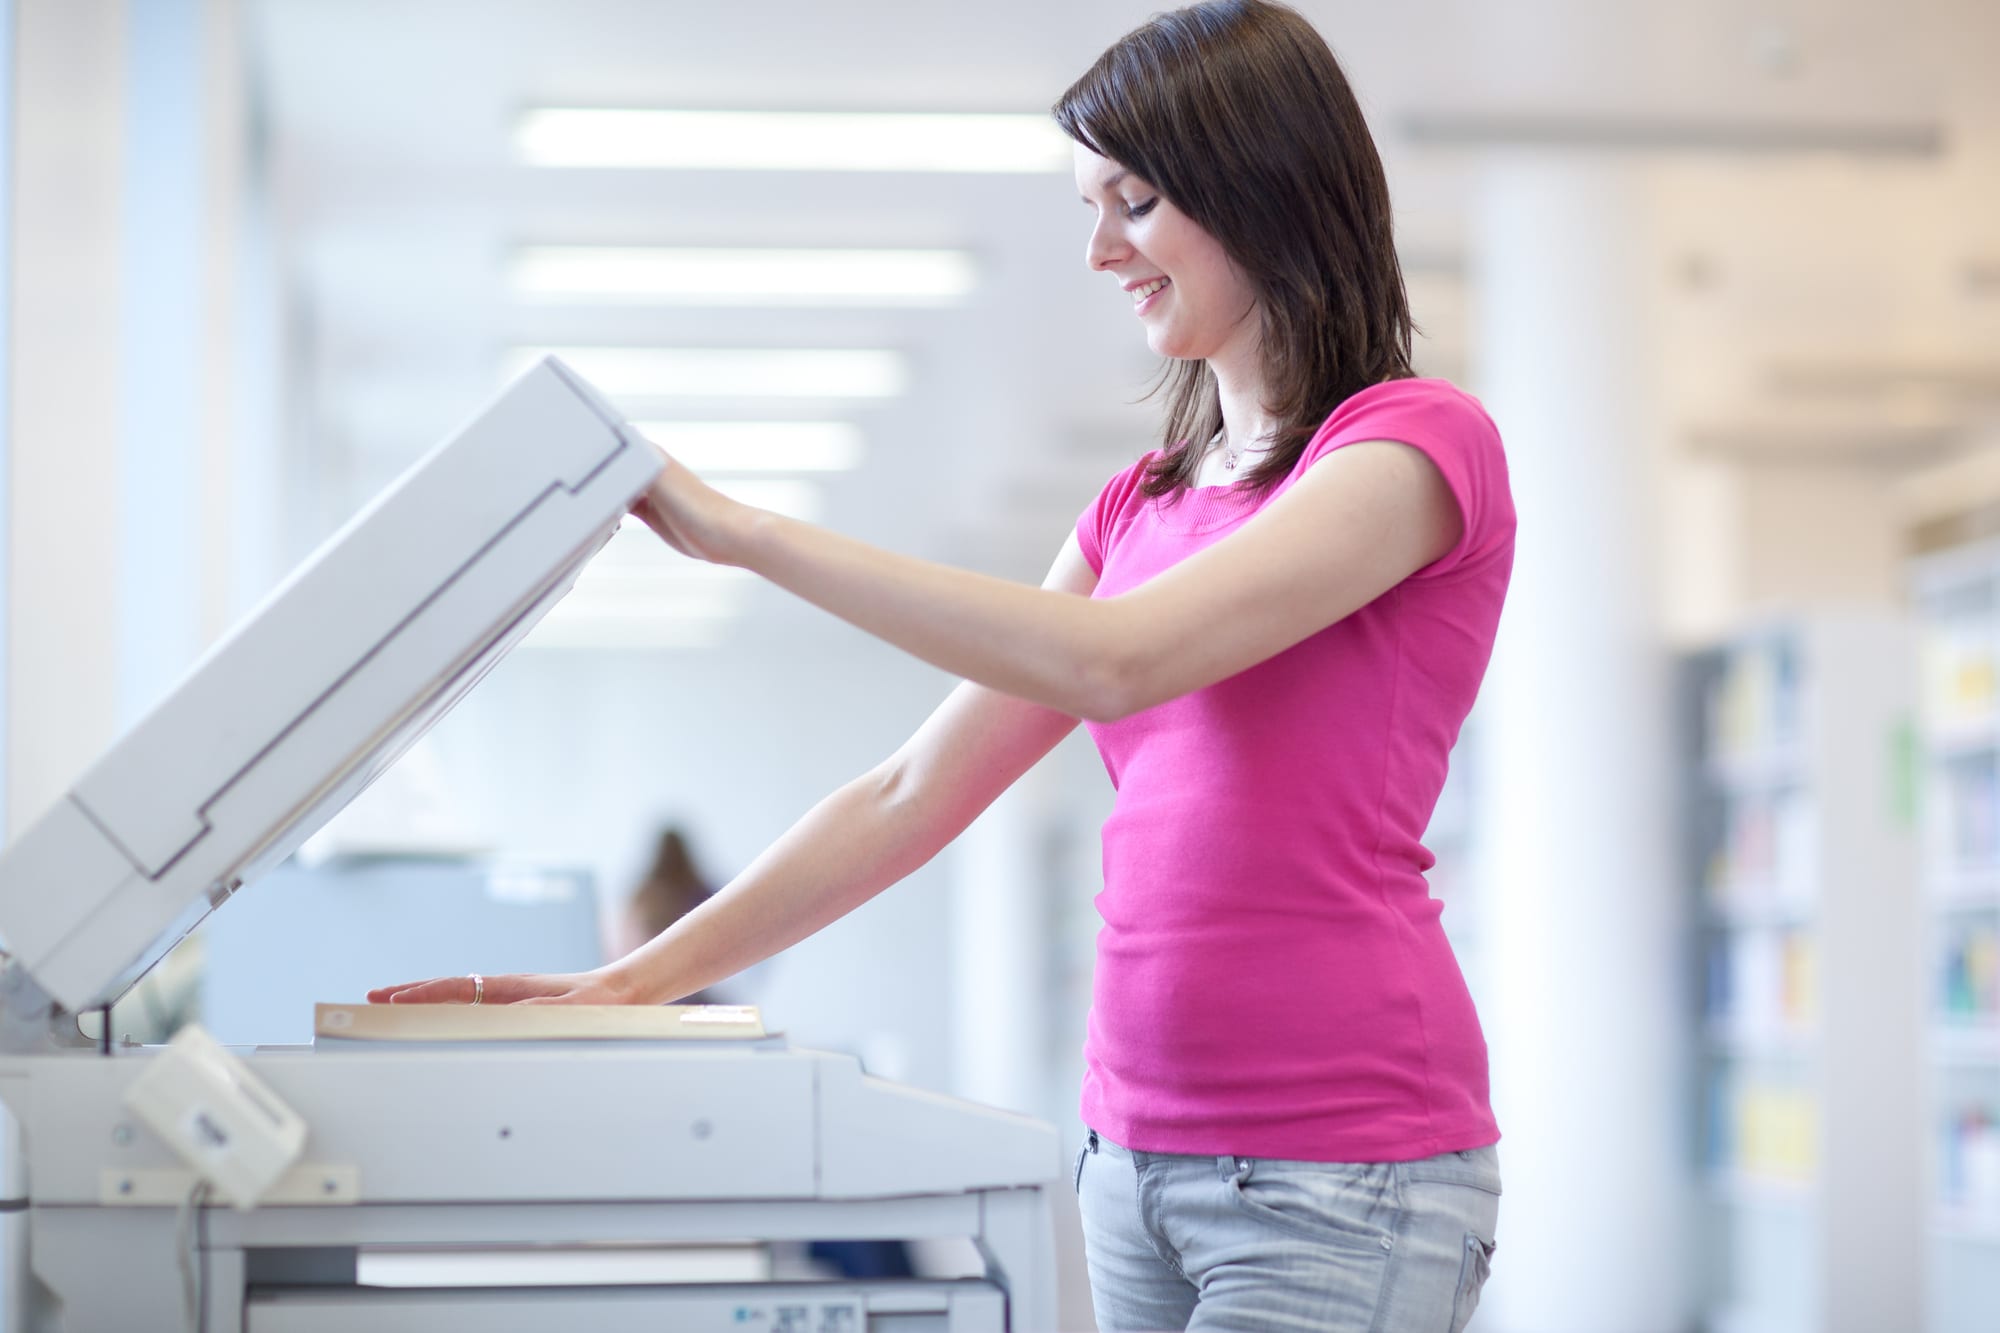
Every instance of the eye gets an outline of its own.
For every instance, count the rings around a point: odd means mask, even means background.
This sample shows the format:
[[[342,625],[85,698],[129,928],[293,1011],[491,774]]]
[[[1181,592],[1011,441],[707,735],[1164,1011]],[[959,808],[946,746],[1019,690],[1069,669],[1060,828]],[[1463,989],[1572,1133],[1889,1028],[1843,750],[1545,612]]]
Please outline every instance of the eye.
[[[1128,217],[1136,219],[1144,216],[1153,211],[1159,201],[1157,195],[1138,204],[1127,204],[1124,211]]]

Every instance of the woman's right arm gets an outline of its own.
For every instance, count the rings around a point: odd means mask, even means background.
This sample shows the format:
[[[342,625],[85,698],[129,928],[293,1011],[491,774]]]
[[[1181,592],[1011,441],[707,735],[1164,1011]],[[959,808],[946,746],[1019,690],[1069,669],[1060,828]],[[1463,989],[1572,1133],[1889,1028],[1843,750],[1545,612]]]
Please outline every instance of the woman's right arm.
[[[658,936],[606,969],[606,980],[625,1003],[661,1003],[713,985],[817,932],[923,866],[1077,724],[1074,718],[970,684],[960,684],[897,754],[822,800],[721,891]]]
[[[651,941],[593,973],[574,976],[493,977],[484,982],[487,1002],[662,1003],[708,987],[788,947],[851,911],[925,864],[1076,726],[1077,718],[973,684],[962,682],[894,755],[821,801],[724,888]],[[370,992],[372,1002],[450,1002],[470,999],[470,981],[444,978]],[[1071,535],[1042,586],[1087,597],[1097,578]]]

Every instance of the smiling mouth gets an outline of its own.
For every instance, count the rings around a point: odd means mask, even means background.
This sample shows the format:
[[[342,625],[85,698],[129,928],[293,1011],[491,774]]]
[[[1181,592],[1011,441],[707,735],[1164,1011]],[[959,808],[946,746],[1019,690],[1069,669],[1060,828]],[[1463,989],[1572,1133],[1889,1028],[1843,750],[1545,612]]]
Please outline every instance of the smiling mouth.
[[[1142,303],[1156,293],[1169,285],[1170,279],[1162,277],[1133,289],[1132,296],[1135,304]]]

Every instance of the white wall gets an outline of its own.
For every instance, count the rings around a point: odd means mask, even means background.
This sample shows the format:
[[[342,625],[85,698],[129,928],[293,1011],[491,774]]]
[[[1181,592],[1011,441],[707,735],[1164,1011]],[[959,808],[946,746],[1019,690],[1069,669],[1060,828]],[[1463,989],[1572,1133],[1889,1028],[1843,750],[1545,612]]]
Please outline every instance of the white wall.
[[[60,4],[28,0],[15,15],[13,176],[10,204],[9,480],[5,535],[8,546],[8,828],[18,830],[53,800],[114,734],[118,389],[115,372],[121,295],[119,282],[125,31],[123,7],[104,3]]]
[[[12,207],[13,59],[14,0],[0,0],[0,257],[11,254],[10,223]],[[0,258],[0,514],[9,513],[8,476],[9,377],[5,368],[9,365],[10,263]],[[5,838],[4,817],[7,806],[7,626],[8,543],[0,539],[0,838]]]
[[[1821,604],[1892,606],[1903,603],[1903,536],[1888,472],[1872,468],[1751,463],[1740,467],[1743,531],[1742,606],[1754,612]]]
[[[236,245],[247,154],[235,0],[22,0],[14,9],[8,65],[12,88],[8,211],[7,478],[4,515],[7,644],[6,827],[17,830],[40,813],[114,737],[164,691],[221,629],[236,557],[228,505],[258,505],[268,495],[238,479],[234,464],[239,396],[254,392],[232,331],[240,261]]]

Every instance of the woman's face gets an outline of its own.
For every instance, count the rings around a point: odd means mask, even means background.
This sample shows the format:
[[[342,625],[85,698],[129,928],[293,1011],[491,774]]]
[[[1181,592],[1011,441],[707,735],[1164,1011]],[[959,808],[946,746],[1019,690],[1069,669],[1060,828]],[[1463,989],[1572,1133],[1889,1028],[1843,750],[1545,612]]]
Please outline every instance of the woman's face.
[[[1078,145],[1075,149],[1075,174],[1080,193],[1096,215],[1085,255],[1090,268],[1110,273],[1131,299],[1152,351],[1167,357],[1252,365],[1258,333],[1255,296],[1244,274],[1210,235],[1150,185],[1115,162]]]

